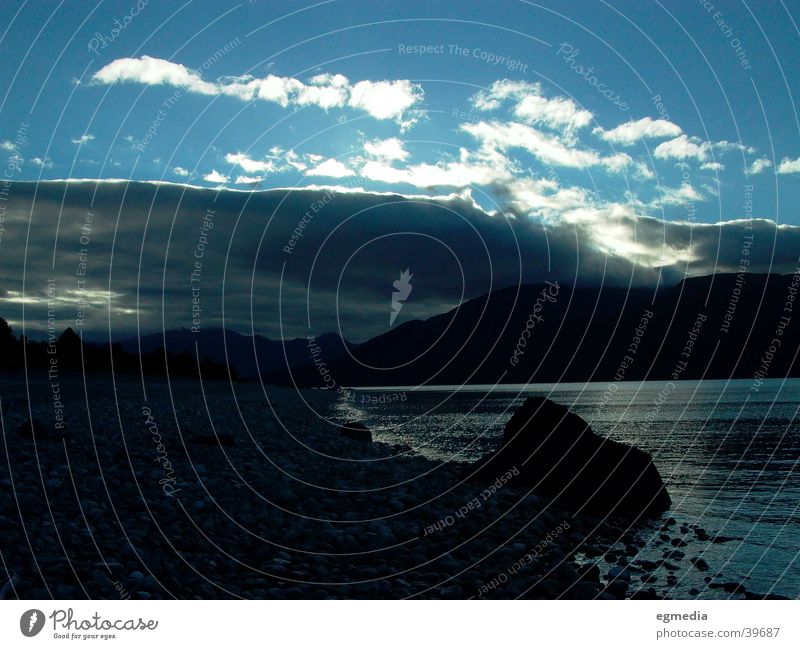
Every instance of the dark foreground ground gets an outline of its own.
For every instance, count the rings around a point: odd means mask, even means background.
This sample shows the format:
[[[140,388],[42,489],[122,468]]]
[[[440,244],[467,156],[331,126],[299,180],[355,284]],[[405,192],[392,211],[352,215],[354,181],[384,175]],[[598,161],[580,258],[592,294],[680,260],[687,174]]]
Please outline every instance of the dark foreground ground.
[[[689,522],[662,519],[629,530],[623,523],[576,516],[545,499],[501,483],[487,487],[463,481],[466,465],[429,461],[404,447],[342,439],[336,426],[314,413],[324,413],[335,396],[321,392],[262,391],[258,384],[238,388],[235,400],[228,383],[150,382],[145,386],[134,380],[62,378],[57,401],[49,381],[35,380],[27,391],[24,382],[0,376],[3,405],[3,442],[0,452],[0,583],[5,598],[473,598],[759,597],[691,555],[699,542],[712,542],[707,531]],[[701,586],[686,594],[673,588],[688,570],[706,573]],[[664,550],[660,560],[637,559],[638,552],[655,533]],[[33,439],[23,423],[28,417],[28,391],[37,429]],[[63,415],[64,429],[56,429],[57,414]]]

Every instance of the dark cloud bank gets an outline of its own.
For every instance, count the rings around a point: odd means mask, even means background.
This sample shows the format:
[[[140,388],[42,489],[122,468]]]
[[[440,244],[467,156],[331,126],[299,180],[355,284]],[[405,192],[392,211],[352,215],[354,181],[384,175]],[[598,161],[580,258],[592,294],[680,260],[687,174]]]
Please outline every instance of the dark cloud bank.
[[[388,329],[394,280],[408,267],[413,288],[396,323],[442,312],[468,299],[498,288],[552,279],[567,285],[651,286],[676,283],[685,276],[738,271],[745,247],[750,272],[793,273],[800,253],[800,226],[779,226],[768,220],[734,221],[711,225],[664,222],[654,218],[629,216],[543,225],[540,219],[487,214],[467,199],[456,197],[433,199],[316,189],[244,192],[148,183],[51,181],[12,184],[6,198],[0,254],[0,315],[34,336],[48,329],[48,307],[59,331],[78,322],[87,338],[116,338],[179,327],[222,327],[274,337],[291,337],[337,330],[348,340],[363,340]],[[603,252],[604,237],[627,237],[632,245],[624,255]],[[639,259],[663,256],[669,265],[654,267],[635,263]]]

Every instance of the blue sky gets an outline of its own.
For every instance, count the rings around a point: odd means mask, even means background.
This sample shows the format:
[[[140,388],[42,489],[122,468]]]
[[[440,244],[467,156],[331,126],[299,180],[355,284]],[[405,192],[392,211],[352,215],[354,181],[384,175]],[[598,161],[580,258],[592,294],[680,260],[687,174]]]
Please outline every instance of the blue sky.
[[[678,2],[360,2],[168,2],[122,0],[110,2],[4,2],[1,7],[0,156],[5,157],[0,195],[0,309],[15,326],[47,310],[45,279],[60,273],[70,287],[87,209],[95,212],[91,246],[96,267],[84,286],[67,288],[62,300],[71,312],[76,295],[89,296],[94,331],[105,331],[104,314],[113,313],[127,333],[142,322],[190,326],[184,301],[202,214],[218,208],[213,243],[205,259],[205,321],[254,329],[253,291],[260,291],[260,331],[276,337],[334,330],[360,340],[387,327],[386,296],[402,270],[412,267],[416,289],[401,318],[426,317],[500,286],[551,279],[567,282],[653,285],[716,272],[739,272],[745,243],[753,235],[749,271],[794,273],[800,252],[800,123],[793,93],[800,85],[800,5],[796,2],[745,3],[702,0]],[[286,241],[309,205],[338,197],[316,217],[294,252],[285,253]],[[277,305],[288,298],[290,324],[275,320]],[[289,198],[286,187],[312,190]],[[309,326],[306,310],[310,303],[317,324]],[[397,250],[374,244],[399,241]]]
[[[652,2],[591,3],[443,2],[377,3],[341,1],[316,4],[255,2],[141,3],[124,2],[3,4],[3,67],[2,140],[7,153],[24,159],[16,179],[126,178],[259,188],[330,184],[415,194],[471,193],[482,206],[493,210],[507,203],[544,218],[558,218],[569,206],[569,191],[581,188],[599,201],[631,204],[638,212],[711,222],[742,217],[743,185],[753,183],[754,214],[786,223],[800,223],[796,210],[800,147],[796,107],[790,90],[799,86],[797,5],[684,2],[668,8]],[[273,75],[286,97],[257,100],[251,85],[234,96],[235,87]],[[630,121],[637,123],[624,140],[601,134]],[[27,144],[13,149],[19,127],[27,122]],[[359,105],[352,95],[358,82],[371,82]],[[559,108],[580,114],[577,124],[557,112]],[[532,179],[550,179],[547,187],[529,187]],[[307,92],[321,87],[333,94],[327,98]],[[290,79],[302,84],[301,91],[288,89]],[[446,173],[432,173],[426,165],[439,165]],[[660,120],[655,128],[641,119]]]

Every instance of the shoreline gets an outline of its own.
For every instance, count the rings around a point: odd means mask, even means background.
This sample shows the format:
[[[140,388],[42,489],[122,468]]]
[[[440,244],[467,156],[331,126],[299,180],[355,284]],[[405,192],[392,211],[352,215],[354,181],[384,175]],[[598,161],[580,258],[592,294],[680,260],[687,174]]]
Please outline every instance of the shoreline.
[[[524,489],[463,482],[466,464],[425,459],[407,446],[360,442],[339,436],[338,422],[329,424],[300,408],[299,396],[323,414],[334,401],[327,395],[276,390],[236,401],[224,387],[189,383],[169,387],[148,378],[146,403],[138,381],[119,381],[115,395],[110,385],[93,384],[89,396],[91,420],[86,416],[82,382],[65,382],[66,432],[30,439],[15,432],[28,413],[17,406],[3,417],[6,461],[0,469],[0,523],[5,531],[2,550],[8,573],[17,575],[14,591],[20,598],[118,598],[123,591],[132,599],[171,598],[528,598],[605,599],[662,597],[670,591],[665,575],[695,570],[707,573],[710,583],[734,583],[696,565],[674,540],[698,536],[697,528],[666,525],[662,545],[669,556],[655,561],[637,557],[651,529],[668,522],[660,519],[627,530],[627,524],[578,515]],[[47,422],[47,393],[31,385],[33,415]],[[704,596],[745,597],[745,587],[723,587],[705,590]],[[3,403],[24,397],[24,382],[2,391]]]

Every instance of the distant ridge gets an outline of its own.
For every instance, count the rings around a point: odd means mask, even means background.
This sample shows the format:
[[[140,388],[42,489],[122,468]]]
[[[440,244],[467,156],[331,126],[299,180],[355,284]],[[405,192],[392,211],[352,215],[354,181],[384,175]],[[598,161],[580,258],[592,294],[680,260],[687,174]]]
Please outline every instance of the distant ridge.
[[[188,352],[194,356],[196,344],[202,357],[217,363],[226,363],[235,369],[240,378],[257,378],[259,373],[266,374],[285,370],[288,360],[289,366],[306,364],[312,361],[306,338],[299,338],[282,341],[270,339],[259,335],[249,336],[221,328],[204,329],[196,333],[184,328],[126,339],[119,342],[123,349],[130,353],[148,353],[163,348],[175,354]],[[346,348],[354,346],[334,333],[321,334],[316,340],[324,351],[324,358],[335,358],[345,353]]]
[[[573,287],[542,284],[500,289],[466,302],[448,312],[423,320],[406,322],[356,347],[350,356],[336,357],[328,352],[326,368],[338,386],[588,381],[747,378],[761,379],[800,376],[800,364],[795,363],[800,342],[800,303],[786,313],[789,296],[798,289],[796,275],[758,274],[719,274],[686,279],[673,286],[659,288]],[[319,367],[302,362],[302,354],[290,372],[263,373],[266,380],[280,385],[323,386]],[[771,340],[781,339],[776,353],[770,353]]]

